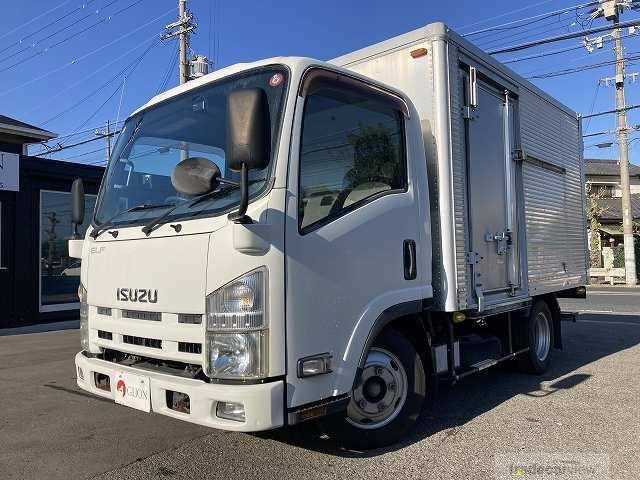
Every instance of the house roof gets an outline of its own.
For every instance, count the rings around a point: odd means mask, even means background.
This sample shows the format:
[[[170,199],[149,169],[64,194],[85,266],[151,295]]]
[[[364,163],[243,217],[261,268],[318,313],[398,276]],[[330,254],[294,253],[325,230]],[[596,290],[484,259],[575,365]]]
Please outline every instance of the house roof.
[[[598,217],[600,221],[611,222],[616,222],[614,221],[622,222],[621,205],[621,198],[600,198],[596,200],[598,205],[603,211]],[[640,194],[631,194],[631,204],[633,216],[634,219],[640,219]]]
[[[614,159],[585,159],[586,171],[586,175],[601,176],[619,176],[619,169],[618,160]],[[640,166],[629,164],[629,174],[633,176],[640,176]]]
[[[35,143],[51,139],[57,137],[57,134],[51,132],[13,118],[4,115],[0,115],[0,133],[22,137],[25,140],[24,143]]]

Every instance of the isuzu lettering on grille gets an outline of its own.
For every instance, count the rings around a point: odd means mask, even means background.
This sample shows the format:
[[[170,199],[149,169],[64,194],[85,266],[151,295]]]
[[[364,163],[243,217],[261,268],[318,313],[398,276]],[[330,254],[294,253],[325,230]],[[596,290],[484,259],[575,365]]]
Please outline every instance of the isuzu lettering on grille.
[[[116,291],[116,296],[118,301],[125,301],[143,303],[157,303],[157,290],[145,289],[117,288]]]

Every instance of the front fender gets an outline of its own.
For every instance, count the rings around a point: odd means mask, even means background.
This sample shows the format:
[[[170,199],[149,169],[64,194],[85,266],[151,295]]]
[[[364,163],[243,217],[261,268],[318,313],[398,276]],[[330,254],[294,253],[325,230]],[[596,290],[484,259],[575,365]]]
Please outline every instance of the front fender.
[[[422,312],[424,301],[432,299],[432,289],[426,285],[412,288],[385,293],[369,303],[355,324],[345,349],[340,358],[342,364],[351,367],[343,370],[343,374],[338,376],[335,391],[343,393],[351,391],[358,372],[366,358],[366,353],[382,329],[394,320],[401,317]]]

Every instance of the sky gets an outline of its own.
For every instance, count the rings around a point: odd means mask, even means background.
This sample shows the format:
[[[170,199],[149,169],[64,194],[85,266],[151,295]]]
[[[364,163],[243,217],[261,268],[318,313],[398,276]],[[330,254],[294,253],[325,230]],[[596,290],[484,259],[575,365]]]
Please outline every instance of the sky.
[[[0,113],[48,129],[60,135],[57,143],[69,145],[93,138],[95,128],[124,118],[158,92],[177,85],[176,40],[158,41],[164,26],[177,18],[177,0],[23,0],[19,2],[3,2],[0,20]],[[191,39],[191,51],[210,57],[216,69],[236,63],[283,55],[300,55],[326,60],[436,21],[443,21],[461,34],[502,25],[502,29],[468,36],[469,40],[488,50],[589,28],[587,7],[545,17],[540,15],[578,5],[575,0],[516,0],[439,2],[424,0],[389,0],[257,1],[189,0],[188,7],[194,14],[198,27]],[[612,76],[614,67],[609,64],[600,67],[548,78],[531,79],[534,83],[579,113],[599,112],[615,108],[615,87],[597,84],[599,79]],[[506,61],[558,50],[570,50],[559,54],[510,63],[510,67],[526,77],[610,61],[614,56],[611,41],[590,53],[580,46],[583,39],[577,38],[512,53],[496,55],[499,60]],[[52,154],[50,158],[100,165],[104,159],[104,144],[100,140]],[[597,148],[594,144],[615,140],[611,134],[585,138],[585,158],[617,158],[617,148]],[[613,115],[585,120],[584,134],[615,129]],[[640,36],[624,31],[625,50],[630,57],[640,52]],[[627,84],[627,105],[640,104],[640,76],[637,82]],[[640,142],[631,140],[631,161],[640,165]],[[628,125],[640,124],[639,109],[628,112]],[[626,11],[622,21],[640,19],[640,11]],[[637,61],[628,64],[628,74],[640,70]],[[605,25],[603,18],[591,22],[592,27]],[[44,149],[36,145],[29,152],[38,153]],[[640,132],[630,137],[640,139]]]

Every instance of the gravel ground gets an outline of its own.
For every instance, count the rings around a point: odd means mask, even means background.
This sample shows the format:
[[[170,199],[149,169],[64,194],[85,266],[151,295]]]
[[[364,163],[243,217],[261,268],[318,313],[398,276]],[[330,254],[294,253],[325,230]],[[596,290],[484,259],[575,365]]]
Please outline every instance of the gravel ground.
[[[455,387],[441,387],[437,401],[425,414],[414,434],[393,448],[363,453],[341,450],[332,439],[324,437],[313,425],[255,435],[239,434],[206,429],[157,415],[150,415],[87,396],[75,387],[72,360],[77,347],[77,332],[71,331],[0,337],[0,400],[3,406],[0,423],[0,476],[4,479],[177,479],[328,478],[405,479],[494,478],[496,455],[512,453],[520,459],[529,453],[578,454],[600,454],[610,461],[610,479],[636,479],[640,470],[640,399],[640,316],[582,315],[576,323],[564,322],[565,349],[556,351],[552,370],[542,377],[519,374],[505,369],[488,371],[465,380]]]

